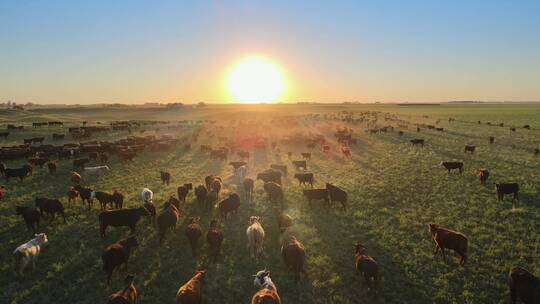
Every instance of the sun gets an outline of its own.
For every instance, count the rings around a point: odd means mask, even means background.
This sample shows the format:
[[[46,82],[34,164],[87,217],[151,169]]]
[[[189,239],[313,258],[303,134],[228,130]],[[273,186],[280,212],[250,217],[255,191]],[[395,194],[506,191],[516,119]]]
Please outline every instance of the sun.
[[[233,66],[229,72],[227,78],[227,89],[230,96],[234,101],[244,103],[277,102],[283,95],[285,91],[285,79],[284,74],[278,64],[267,58],[260,56],[251,56],[242,59]]]

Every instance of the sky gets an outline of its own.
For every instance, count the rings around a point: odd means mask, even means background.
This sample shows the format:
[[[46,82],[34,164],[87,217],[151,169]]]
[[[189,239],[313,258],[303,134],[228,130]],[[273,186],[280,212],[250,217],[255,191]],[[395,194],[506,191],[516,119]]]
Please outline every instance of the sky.
[[[427,102],[453,100],[518,101],[540,101],[540,1],[470,0],[437,1],[429,0],[389,1],[385,0],[369,1],[298,1],[226,0],[162,1],[114,0],[98,1],[20,0],[0,0],[0,103],[9,100],[18,102],[88,104],[94,103],[203,102],[225,103],[233,101],[224,83],[231,66],[246,56],[257,55],[263,56],[278,64],[286,80],[286,91],[277,101],[286,102],[309,101],[320,102],[401,102],[406,101]]]

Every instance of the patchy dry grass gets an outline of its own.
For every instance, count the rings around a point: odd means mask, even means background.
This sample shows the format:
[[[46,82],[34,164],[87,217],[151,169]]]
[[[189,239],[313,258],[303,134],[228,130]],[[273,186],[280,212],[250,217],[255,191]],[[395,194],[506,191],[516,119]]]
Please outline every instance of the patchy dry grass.
[[[532,153],[540,138],[540,106],[444,106],[437,107],[357,106],[299,106],[286,113],[327,113],[345,110],[379,110],[397,113],[408,120],[429,122],[441,117],[444,133],[424,129],[419,135],[411,129],[402,138],[393,133],[366,135],[362,126],[352,126],[360,142],[352,149],[353,157],[346,161],[334,152],[327,156],[315,150],[308,169],[315,174],[317,187],[329,180],[349,191],[350,211],[326,210],[321,204],[307,205],[293,176],[293,169],[284,152],[289,150],[299,153],[301,148],[283,148],[280,154],[258,149],[249,164],[249,175],[253,176],[273,162],[289,165],[289,173],[284,181],[287,210],[296,220],[291,232],[306,246],[308,279],[298,284],[282,262],[279,251],[281,240],[271,207],[258,181],[253,203],[242,201],[238,216],[221,224],[225,237],[221,255],[216,261],[209,257],[203,240],[199,258],[192,258],[184,233],[186,217],[199,215],[205,230],[213,216],[198,208],[191,193],[181,211],[181,223],[160,248],[155,229],[144,219],[138,224],[137,233],[140,244],[130,260],[129,272],[134,273],[142,303],[172,303],[177,289],[198,268],[207,268],[208,277],[204,292],[204,303],[247,303],[254,291],[251,274],[265,267],[269,268],[284,303],[506,303],[505,275],[512,265],[521,265],[540,275],[538,244],[540,236],[539,161]],[[106,287],[100,256],[105,247],[128,235],[128,229],[109,228],[106,240],[99,239],[96,209],[89,211],[79,203],[68,205],[66,196],[71,161],[62,161],[58,173],[52,177],[43,169],[21,183],[15,180],[9,181],[7,199],[0,203],[0,303],[86,303],[103,302],[111,291],[122,287],[122,273],[114,273],[112,289]],[[110,175],[84,182],[95,190],[121,189],[127,196],[127,206],[139,206],[138,195],[142,187],[149,187],[155,192],[155,200],[159,206],[185,182],[201,183],[206,174],[218,174],[225,178],[225,192],[240,191],[227,163],[209,159],[195,150],[183,152],[180,145],[173,151],[145,152],[132,163],[121,164],[113,157]],[[31,205],[37,195],[61,198],[67,207],[68,223],[44,224],[42,230],[48,234],[50,242],[44,247],[36,270],[27,269],[24,279],[14,276],[11,255],[13,249],[32,236],[14,210],[16,205]],[[440,256],[433,258],[434,245],[427,232],[427,223],[437,223],[464,232],[470,238],[470,257],[465,267],[459,267],[455,254],[446,265]],[[362,242],[381,267],[382,280],[378,292],[368,293],[362,278],[354,273],[354,243]],[[245,229],[249,215],[261,215],[267,234],[264,259],[257,264],[250,260],[246,246]],[[189,116],[238,119],[248,111],[217,107],[184,113],[151,113],[152,118],[183,119]],[[520,182],[520,204],[513,209],[510,200],[498,202],[493,187],[495,181]],[[503,122],[508,125],[531,124],[532,130],[519,129],[514,135],[506,128],[461,121],[447,123],[448,116],[459,120]],[[445,160],[462,160],[465,164],[463,175],[432,167]],[[329,138],[334,130],[326,123],[303,122],[303,127],[322,132]],[[53,129],[44,129],[10,135],[6,145]],[[487,167],[492,173],[487,186],[480,185],[475,172],[480,167]],[[165,167],[172,175],[171,186],[163,186],[159,179],[159,171]],[[426,138],[426,147],[412,147],[407,140],[417,137]],[[463,146],[468,143],[477,144],[477,150],[473,155],[463,154]],[[487,136],[496,136],[495,145],[488,145]],[[132,112],[127,118],[143,118]],[[126,135],[119,132],[108,137],[113,138]],[[21,161],[13,161],[10,166],[20,165]],[[70,111],[72,120],[80,119]],[[58,118],[62,114],[46,113]],[[281,113],[272,109],[272,116]]]

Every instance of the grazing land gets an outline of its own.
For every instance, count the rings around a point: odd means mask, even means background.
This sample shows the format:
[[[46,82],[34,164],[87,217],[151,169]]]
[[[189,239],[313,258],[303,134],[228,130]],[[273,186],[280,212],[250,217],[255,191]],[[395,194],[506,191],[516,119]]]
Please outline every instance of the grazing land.
[[[120,190],[126,196],[123,208],[142,206],[139,195],[144,186],[152,189],[159,214],[166,200],[184,183],[204,184],[204,177],[210,174],[222,176],[224,184],[220,199],[235,191],[242,196],[238,214],[218,223],[225,239],[218,258],[209,255],[204,236],[211,220],[218,217],[217,210],[207,211],[197,203],[192,190],[180,208],[180,222],[160,247],[156,228],[145,217],[138,223],[135,234],[139,242],[130,259],[128,272],[114,272],[111,288],[107,286],[100,256],[106,247],[130,235],[129,229],[109,227],[105,238],[100,240],[98,220],[99,203],[90,210],[79,201],[68,203],[66,193],[71,186],[72,160],[59,160],[57,173],[51,176],[46,169],[34,168],[34,173],[21,182],[15,178],[0,182],[8,190],[0,205],[0,303],[88,303],[105,302],[109,294],[124,287],[123,277],[133,272],[141,303],[173,303],[177,289],[199,269],[207,269],[203,303],[248,303],[255,292],[252,275],[264,268],[269,269],[284,303],[506,303],[509,295],[505,277],[512,266],[519,265],[540,276],[540,156],[533,153],[540,143],[540,105],[531,104],[397,106],[377,105],[237,105],[196,107],[183,109],[78,107],[25,110],[0,110],[1,132],[9,124],[24,125],[24,130],[11,131],[1,146],[22,145],[25,138],[45,136],[44,144],[61,145],[66,143],[92,141],[111,142],[131,136],[170,136],[177,139],[172,147],[164,149],[147,146],[130,161],[124,161],[112,152],[107,163],[111,172],[100,176],[83,177],[83,184],[97,191]],[[34,206],[35,197],[59,198],[66,208],[67,222],[42,220],[40,232],[45,232],[50,240],[43,247],[35,270],[28,266],[22,278],[14,273],[12,251],[33,237],[22,218],[15,214],[15,206]],[[236,150],[250,151],[246,174],[252,178],[272,164],[287,165],[288,173],[283,176],[284,209],[294,220],[294,225],[281,236],[271,204],[260,180],[256,181],[253,201],[244,200],[240,180],[228,162],[239,160]],[[336,203],[329,208],[318,200],[309,205],[293,175],[296,171],[286,153],[292,151],[292,160],[301,160],[301,152],[312,152],[307,171],[315,174],[315,188],[323,188],[328,181],[348,192],[348,211],[343,211]],[[447,250],[448,262],[444,263],[440,254],[433,258],[435,245],[426,228],[430,222],[464,233],[469,239],[469,258],[463,267],[454,252]],[[280,249],[284,235],[293,235],[307,248],[306,275],[299,283],[283,262]],[[378,288],[369,292],[363,277],[354,273],[355,244],[361,242],[378,264],[381,277]],[[106,126],[116,120],[169,122],[161,124],[143,124],[127,130],[100,132],[87,139],[75,140],[68,135],[67,127],[92,126]],[[260,215],[266,234],[263,257],[257,262],[250,258],[246,238],[247,218]],[[184,232],[188,217],[200,216],[203,230],[198,257],[194,258]],[[519,201],[514,203],[510,195],[498,202],[494,183],[515,182],[519,184]],[[351,129],[356,143],[350,145],[351,157],[344,156],[334,134],[340,128]],[[199,149],[201,145],[231,147],[226,160],[214,159]],[[459,161],[464,163],[462,174],[439,167],[441,161]],[[313,149],[306,146],[306,139],[324,138],[331,151],[324,153],[318,143]],[[63,126],[31,127],[36,121],[63,121]],[[1,160],[10,168],[21,167],[26,158]],[[484,186],[479,183],[479,168],[487,168],[491,175]],[[160,181],[160,170],[171,173],[171,182],[168,186]],[[51,133],[66,133],[65,140],[52,141]],[[424,147],[411,145],[410,139],[425,139]],[[393,131],[373,133],[369,131],[392,125]],[[464,153],[465,145],[476,145],[474,153]],[[489,136],[496,138],[493,144],[488,143]],[[444,129],[439,132],[428,125]]]

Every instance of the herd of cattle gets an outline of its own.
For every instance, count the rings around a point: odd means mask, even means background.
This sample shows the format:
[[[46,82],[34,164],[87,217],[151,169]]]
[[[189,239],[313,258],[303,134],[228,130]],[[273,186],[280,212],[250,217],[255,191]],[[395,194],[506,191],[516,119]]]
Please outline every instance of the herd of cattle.
[[[271,164],[269,168],[258,173],[255,178],[247,176],[249,159],[252,152],[244,150],[235,150],[238,160],[229,162],[239,182],[241,193],[232,192],[223,197],[222,190],[227,186],[219,175],[207,175],[201,184],[185,183],[158,209],[154,203],[152,190],[144,187],[139,195],[141,203],[139,207],[123,208],[124,195],[119,189],[110,192],[91,189],[83,183],[92,176],[105,174],[111,169],[107,164],[113,155],[122,161],[131,161],[147,147],[153,147],[157,150],[175,149],[180,141],[168,136],[128,136],[124,139],[113,141],[102,141],[74,142],[61,145],[43,145],[44,137],[25,139],[22,145],[3,147],[0,151],[0,161],[26,159],[27,163],[17,168],[10,168],[0,162],[0,173],[5,176],[6,186],[0,187],[0,200],[6,196],[10,178],[23,179],[32,175],[35,168],[47,165],[50,174],[55,174],[61,160],[71,159],[73,170],[69,178],[70,187],[67,191],[68,202],[79,200],[91,210],[95,199],[101,204],[98,220],[100,238],[105,239],[107,227],[129,227],[131,236],[107,247],[101,256],[108,283],[112,280],[114,270],[123,265],[127,268],[130,255],[139,245],[135,231],[137,223],[144,217],[156,228],[160,245],[164,242],[168,233],[175,229],[181,218],[181,211],[191,190],[200,209],[211,214],[215,208],[216,217],[211,222],[205,234],[210,254],[217,256],[225,236],[219,226],[232,216],[237,216],[243,201],[248,203],[253,201],[253,192],[256,182],[260,180],[274,212],[278,229],[282,235],[281,254],[284,262],[298,281],[305,277],[306,249],[299,239],[287,232],[294,224],[294,218],[284,211],[285,197],[281,178],[289,173],[287,164]],[[30,262],[34,267],[43,245],[48,242],[47,234],[40,232],[40,220],[47,217],[51,223],[58,215],[66,222],[64,206],[59,198],[35,197],[35,208],[28,206],[16,206],[16,211],[36,237],[17,247],[13,253],[17,263],[17,271],[20,276]],[[303,195],[310,204],[314,201],[322,201],[327,209],[338,202],[344,212],[349,208],[347,192],[338,186],[327,182],[324,188],[314,188],[314,173],[308,171],[313,152],[299,153],[300,159],[293,159],[294,152],[285,153],[296,171],[293,176],[298,182]],[[519,297],[525,304],[540,303],[540,280],[523,268],[513,267],[508,275],[508,283],[513,304]],[[435,224],[428,224],[428,230],[435,244],[435,256],[440,250],[446,262],[445,249],[454,250],[460,257],[460,265],[466,264],[468,252],[468,238],[463,234]],[[394,132],[394,128],[407,129],[411,123],[389,113],[365,112],[358,119],[352,114],[341,115],[341,122],[354,124],[363,123],[367,125],[366,133]],[[359,243],[355,247],[354,265],[357,272],[363,274],[368,290],[377,288],[380,276],[378,263],[368,252],[367,247]],[[252,303],[282,303],[277,288],[270,276],[270,270],[264,269],[254,274],[254,284],[258,291],[252,296]],[[260,216],[252,215],[248,220],[246,231],[247,247],[251,258],[255,261],[260,260],[264,250],[265,230]],[[176,303],[201,303],[206,275],[206,271],[198,270],[189,280],[177,290]],[[68,129],[75,139],[87,138],[98,132],[125,130],[131,133],[131,128],[141,125],[134,122],[114,122],[110,127],[92,126]],[[199,240],[204,235],[199,216],[187,218],[188,224],[184,232],[194,257],[198,255]],[[138,298],[133,275],[128,275],[125,280],[126,287],[110,296],[109,303],[136,303]],[[351,150],[357,142],[352,128],[339,127],[334,135],[342,155],[347,158],[351,157]],[[307,149],[319,147],[324,154],[334,149],[330,140],[318,135],[301,139]],[[215,159],[226,159],[232,155],[232,145],[226,145],[216,148],[205,144],[200,146],[200,151]],[[496,188],[498,199],[503,200],[505,194],[514,194],[514,200],[518,199],[519,185],[515,183],[497,183]],[[462,174],[463,162],[444,161],[439,164],[450,172],[457,169]],[[284,142],[296,140],[289,138],[279,142],[267,142],[274,152],[280,153]],[[490,173],[486,168],[480,168],[478,174],[481,183],[485,185]],[[168,185],[171,181],[171,173],[160,170],[159,175],[162,183]],[[64,126],[61,122],[34,123],[33,127],[50,126]],[[416,124],[418,133],[423,128],[445,130],[432,125]],[[195,144],[202,131],[195,128],[190,142]],[[414,145],[425,145],[425,139],[417,138],[409,140]],[[466,145],[463,152],[475,153],[475,146]],[[53,133],[52,140],[64,139],[63,134]],[[264,142],[255,142],[254,147],[265,146]],[[191,144],[184,144],[183,150],[191,150]],[[21,130],[20,126],[10,126],[10,130]],[[389,126],[379,126],[383,119]],[[494,137],[489,137],[489,142],[494,143]],[[399,131],[398,135],[403,136],[405,131]],[[86,166],[93,162],[95,166]]]

